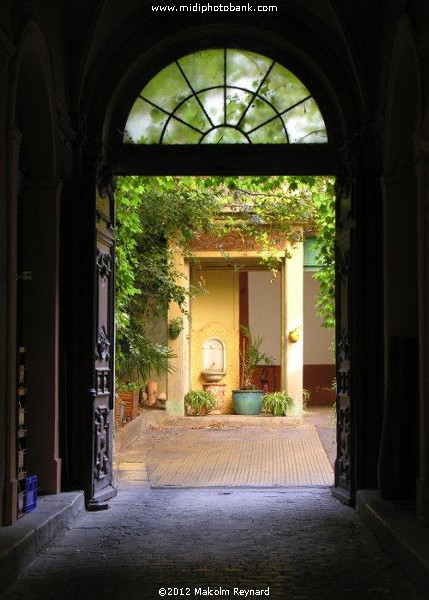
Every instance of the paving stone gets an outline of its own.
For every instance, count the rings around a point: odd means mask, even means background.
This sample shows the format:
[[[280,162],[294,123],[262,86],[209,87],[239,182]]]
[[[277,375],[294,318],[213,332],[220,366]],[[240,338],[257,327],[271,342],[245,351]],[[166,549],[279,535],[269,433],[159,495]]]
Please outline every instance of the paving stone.
[[[101,598],[138,598],[159,599],[159,588],[190,588],[190,598],[207,597],[199,595],[198,590],[225,591],[233,598],[234,588],[255,591],[270,588],[270,599],[306,600],[383,598],[418,600],[424,598],[382,552],[375,539],[362,523],[354,510],[337,503],[328,488],[305,488],[276,491],[271,489],[231,489],[227,495],[218,489],[155,490],[146,485],[138,487],[122,484],[117,501],[112,499],[109,510],[97,513],[86,513],[66,534],[55,539],[37,560],[0,596],[2,600]]]
[[[244,598],[246,593],[269,590],[269,598],[287,600],[357,600],[387,598],[394,600],[421,600],[427,596],[420,593],[386,555],[354,510],[341,504],[333,498],[330,487],[261,487],[153,488],[145,476],[149,458],[147,451],[146,441],[137,440],[118,458],[118,496],[110,501],[110,508],[106,511],[86,513],[62,535],[55,538],[31,566],[0,594],[0,600],[136,599],[226,597]],[[166,444],[157,449],[159,462],[167,460],[179,434],[174,430],[157,437]],[[200,452],[215,453],[217,436],[209,436],[212,443],[199,446]],[[252,428],[252,436],[258,436],[257,428]],[[141,481],[134,480],[142,470]],[[162,588],[166,596],[159,595]]]

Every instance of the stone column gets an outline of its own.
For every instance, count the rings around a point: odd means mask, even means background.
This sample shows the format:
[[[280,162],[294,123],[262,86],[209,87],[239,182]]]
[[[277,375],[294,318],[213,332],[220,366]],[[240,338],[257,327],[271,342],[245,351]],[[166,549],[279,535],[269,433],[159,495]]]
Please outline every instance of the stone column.
[[[27,377],[28,397],[27,403],[28,441],[27,462],[30,474],[37,474],[40,493],[59,493],[61,483],[61,460],[59,456],[59,205],[62,185],[60,181],[52,179],[30,179],[25,186],[23,199],[21,243],[21,268],[31,273],[31,280],[22,282],[21,303],[22,308],[21,321],[22,341],[27,347],[28,373]]]
[[[183,318],[183,330],[175,340],[169,337],[168,344],[176,356],[176,358],[172,359],[171,364],[174,368],[174,372],[167,374],[167,398],[166,409],[169,414],[177,416],[184,416],[184,397],[189,389],[189,382],[190,372],[189,363],[190,359],[189,344],[189,320],[186,316],[182,314],[181,310],[177,304],[171,303],[168,313],[168,322],[176,318]],[[190,270],[189,262],[185,260],[178,250],[175,256],[175,267],[183,276],[180,284],[185,285],[189,288]]]
[[[7,199],[8,209],[7,219],[4,224],[5,239],[7,243],[5,247],[7,262],[5,277],[5,292],[4,302],[6,318],[5,331],[7,331],[6,364],[6,387],[7,391],[6,410],[8,417],[8,427],[6,432],[7,462],[5,477],[5,493],[4,520],[6,525],[11,525],[17,516],[17,505],[16,420],[17,374],[17,281],[17,212],[19,151],[21,140],[21,133],[15,128],[9,131],[8,140],[8,156],[9,160],[7,165],[8,179]]]
[[[9,203],[10,199],[16,191],[16,176],[13,185],[8,174],[11,168],[17,169],[18,152],[20,140],[19,132],[12,132],[8,139],[7,131],[9,102],[9,88],[10,62],[15,50],[4,31],[0,28],[0,88],[2,92],[0,96],[0,283],[0,330],[2,334],[0,338],[0,371],[3,375],[0,379],[0,414],[9,416],[0,420],[0,447],[5,449],[11,445],[15,446],[15,435],[9,435],[9,428],[14,427],[15,417],[14,413],[12,425],[10,421],[11,409],[15,396],[11,394],[11,387],[15,382],[9,380],[14,367],[9,368],[8,362],[9,350],[13,342],[10,339],[12,322],[10,320],[10,304],[9,300],[10,288],[14,283],[9,280],[9,263],[10,258],[9,249]],[[10,502],[11,492],[10,484],[16,489],[16,483],[14,457],[8,461],[5,456],[0,465],[0,528],[3,523],[4,515],[8,523],[12,519]],[[3,503],[6,499],[9,505],[5,512]],[[13,474],[12,484],[10,474]],[[8,180],[10,188],[8,191]]]
[[[406,167],[386,174],[382,180],[384,203],[384,263],[385,295],[384,299],[385,313],[385,339],[389,340],[393,336],[416,336],[418,332],[417,301],[417,240],[415,235],[416,231],[416,182],[414,173]]]
[[[429,373],[427,367],[429,359],[429,263],[428,259],[429,253],[429,137],[418,143],[417,187],[418,207],[418,274],[419,288],[418,292],[419,310],[419,364],[420,378],[419,401],[419,476],[417,482],[417,517],[424,525],[429,526]]]
[[[283,387],[294,400],[294,405],[289,414],[293,416],[302,416],[303,406],[303,333],[302,329],[303,323],[303,243],[301,242],[290,249],[291,257],[285,259],[283,273],[283,287],[282,291],[283,301],[283,316],[282,321],[283,325],[282,338],[283,363],[282,376]],[[295,329],[299,336],[298,341],[291,341],[289,334]]]
[[[414,496],[418,467],[418,365],[417,342],[419,334],[417,290],[418,286],[417,263],[417,220],[415,175],[409,167],[402,167],[385,175],[383,179],[384,211],[384,315],[386,374],[383,424],[378,465],[378,479],[380,494],[387,499],[408,498]]]

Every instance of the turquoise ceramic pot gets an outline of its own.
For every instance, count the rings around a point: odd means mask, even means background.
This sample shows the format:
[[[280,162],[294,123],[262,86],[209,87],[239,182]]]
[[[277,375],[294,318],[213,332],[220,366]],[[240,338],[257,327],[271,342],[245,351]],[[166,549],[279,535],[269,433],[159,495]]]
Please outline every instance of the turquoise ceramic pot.
[[[233,405],[235,413],[241,415],[255,415],[261,412],[264,394],[263,390],[233,390],[232,394],[233,398]]]

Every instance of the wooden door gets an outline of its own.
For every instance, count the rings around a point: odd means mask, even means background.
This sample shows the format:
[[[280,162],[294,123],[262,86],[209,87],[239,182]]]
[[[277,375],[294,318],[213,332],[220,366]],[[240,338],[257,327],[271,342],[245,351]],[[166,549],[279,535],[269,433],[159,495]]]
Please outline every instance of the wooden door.
[[[107,499],[116,495],[113,479],[114,380],[114,190],[113,179],[106,175],[101,178],[98,188],[96,211],[96,270],[95,328],[94,371],[93,375],[94,387],[91,392],[93,405],[92,476],[92,497],[88,504],[89,508],[102,508]]]
[[[336,244],[336,381],[337,391],[336,395],[337,431],[337,456],[335,464],[335,476],[334,495],[345,503],[353,503],[354,491],[353,415],[354,411],[352,387],[352,347],[353,337],[352,302],[354,267],[354,224],[352,206],[352,186],[350,178],[338,177],[336,186],[337,198],[336,219],[337,223]]]

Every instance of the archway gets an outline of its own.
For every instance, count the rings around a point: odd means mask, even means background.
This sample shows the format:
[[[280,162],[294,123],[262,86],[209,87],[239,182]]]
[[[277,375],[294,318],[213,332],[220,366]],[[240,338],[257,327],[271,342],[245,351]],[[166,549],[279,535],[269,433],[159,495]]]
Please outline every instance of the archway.
[[[7,496],[7,516],[13,520],[24,511],[29,500],[26,491],[29,476],[37,475],[39,491],[43,493],[56,493],[60,491],[61,463],[59,456],[59,377],[58,365],[59,343],[59,309],[58,288],[59,266],[59,212],[61,183],[57,178],[56,131],[52,78],[47,50],[40,31],[35,24],[30,23],[22,34],[21,47],[14,65],[14,83],[11,94],[10,179],[18,182],[17,187],[10,190],[9,202],[11,219],[10,273],[16,274],[15,280],[10,282],[9,335],[9,363],[8,378],[9,399],[8,414],[14,435],[9,440],[9,466]]]
[[[254,28],[247,27],[239,32],[232,26],[222,27],[217,25],[208,30],[203,26],[167,35],[155,48],[147,39],[145,50],[141,49],[141,39],[134,49],[134,63],[130,58],[130,51],[124,53],[132,66],[126,69],[118,85],[119,72],[115,82],[112,72],[100,70],[100,79],[105,73],[109,83],[103,86],[103,94],[91,84],[92,94],[90,114],[93,131],[102,131],[105,147],[104,160],[117,175],[136,173],[153,174],[271,174],[304,173],[321,174],[338,172],[343,159],[350,163],[349,150],[335,150],[335,145],[352,133],[354,123],[359,119],[362,94],[360,89],[354,96],[352,91],[358,83],[349,78],[350,73],[341,66],[339,70],[351,86],[341,85],[335,91],[335,78],[333,73],[325,74],[320,66],[295,46],[288,45],[278,35],[269,42],[266,33]],[[143,84],[169,62],[193,45],[197,48],[225,47],[229,38],[237,34],[243,48],[250,51],[265,49],[264,53],[279,59],[288,51],[288,62],[303,80],[311,82],[311,89],[321,103],[321,109],[326,119],[328,134],[332,142],[326,146],[319,144],[300,145],[292,144],[279,146],[267,144],[249,145],[223,144],[194,146],[185,143],[180,148],[160,145],[135,147],[122,145],[122,136],[129,111]],[[355,190],[352,182],[354,171],[350,168],[340,191],[341,202],[346,206]],[[351,483],[355,475],[346,463],[341,463],[345,474],[345,499],[351,499],[354,492]],[[341,422],[346,436],[350,434],[351,428],[350,420]],[[338,310],[346,314],[352,308],[344,302]],[[100,216],[108,223],[107,211]],[[106,108],[100,113],[95,113],[101,106]],[[346,317],[342,323],[344,329],[348,322]],[[344,270],[343,278],[348,278],[348,271]],[[94,331],[96,343],[98,332]],[[347,452],[353,451],[349,445]]]
[[[147,83],[140,86],[141,89],[129,115],[125,114],[127,122],[124,126],[116,126],[117,131],[125,130],[124,137],[125,144],[121,149],[121,164],[124,172],[130,169],[136,169],[137,161],[144,155],[149,158],[150,152],[163,153],[164,159],[168,156],[169,145],[175,148],[171,156],[181,154],[183,148],[188,155],[196,157],[191,144],[202,144],[214,130],[219,131],[219,123],[213,122],[217,117],[210,114],[210,109],[215,116],[216,111],[210,103],[205,104],[204,96],[217,90],[212,86],[208,87],[201,83],[202,90],[197,89],[193,82],[190,73],[191,54],[180,58],[162,71]],[[250,96],[250,101],[246,98],[241,111],[233,123],[227,121],[226,99],[230,91],[221,91],[223,97],[225,121],[235,131],[243,121],[243,114],[246,114],[257,92],[268,77],[275,62],[264,58],[266,64],[259,81],[257,80],[253,92],[247,89],[243,83],[240,87],[240,91]],[[175,98],[173,106],[168,97],[172,87],[165,87],[167,96],[163,96],[163,76],[169,82],[169,77],[177,83],[177,78],[186,89],[182,96]],[[238,140],[227,139],[226,144],[223,138],[217,140],[226,146],[229,154],[242,154],[236,144],[227,142],[236,141],[251,142],[250,137],[253,131],[260,128],[253,123],[250,127],[250,131],[240,135]],[[182,109],[188,101],[192,101],[194,110],[200,113],[199,121],[207,123],[209,128],[209,133],[200,128],[205,125],[196,126],[194,122],[189,123],[189,117],[184,114]],[[206,50],[199,54],[219,52],[224,65],[217,69],[222,75],[224,84],[228,80],[227,65],[228,50]],[[313,159],[318,151],[317,144],[308,144],[308,156],[303,149],[301,155],[302,161],[300,168],[306,172],[312,173],[309,166],[303,164],[313,152]],[[302,96],[295,95],[294,102],[289,105],[292,110],[310,99],[311,95],[301,83],[303,90]],[[168,136],[168,131],[174,118],[179,125],[180,132],[176,132],[180,139],[179,143]],[[267,148],[273,157],[271,143],[263,144],[274,138],[264,140],[259,138],[258,153],[263,155]],[[193,166],[191,173],[206,173],[212,169],[210,162],[206,162],[203,172]],[[268,117],[267,122],[271,124],[284,113],[280,112],[275,115]],[[244,51],[242,55],[256,57],[257,55]],[[216,173],[223,173],[222,167],[216,166]],[[267,161],[263,168],[272,173]],[[325,165],[317,165],[322,173],[326,167]],[[214,148],[209,147],[213,159],[215,155]],[[286,141],[291,140],[292,136],[286,133]],[[130,158],[133,166],[125,165]],[[259,160],[259,170],[264,161]],[[287,103],[284,114],[289,110]],[[247,173],[248,165],[242,171]],[[142,172],[141,167],[137,168],[137,172]],[[162,169],[165,169],[165,161],[163,161]],[[246,156],[250,157],[252,153],[247,152]],[[294,143],[294,151],[298,146]],[[309,141],[315,141],[310,136]],[[288,155],[293,155],[292,149]],[[281,150],[285,150],[284,143]],[[222,152],[225,156],[225,147]],[[286,129],[283,122],[282,127]]]
[[[383,179],[384,221],[384,263],[385,287],[384,303],[385,323],[386,390],[383,428],[379,464],[379,485],[381,495],[386,498],[414,497],[419,470],[417,441],[419,424],[418,391],[419,312],[418,305],[418,248],[417,183],[415,167],[415,138],[420,121],[420,86],[418,62],[408,22],[403,19],[397,32],[391,60],[388,85],[390,101],[386,109],[386,128],[385,159]],[[399,406],[396,399],[405,397],[406,401]],[[406,237],[401,235],[401,231],[407,231]]]

